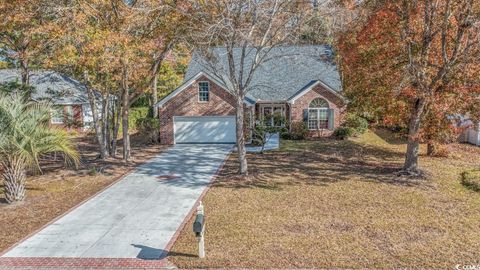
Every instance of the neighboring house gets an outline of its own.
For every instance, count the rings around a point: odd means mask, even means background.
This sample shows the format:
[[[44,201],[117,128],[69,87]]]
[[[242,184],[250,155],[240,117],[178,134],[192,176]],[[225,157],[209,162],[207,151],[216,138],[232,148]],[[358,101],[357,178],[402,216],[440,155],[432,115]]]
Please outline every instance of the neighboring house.
[[[85,86],[76,80],[54,71],[40,70],[30,72],[30,84],[33,88],[32,99],[37,101],[46,100],[51,101],[55,107],[52,113],[51,124],[55,126],[81,128],[86,129],[93,121],[91,109],[88,99],[87,92]],[[15,82],[21,82],[20,72],[15,69],[0,69],[0,84]]]
[[[261,120],[269,119],[266,125],[291,127],[294,122],[303,122],[309,128],[309,136],[328,136],[340,125],[345,105],[345,101],[341,93],[342,89],[339,71],[335,65],[333,52],[329,46],[285,46],[272,49],[267,56],[268,60],[255,71],[247,97],[244,101],[246,123],[250,128]],[[162,144],[189,143],[235,143],[235,98],[224,83],[229,81],[225,79],[227,67],[226,48],[218,47],[211,50],[215,60],[208,62],[197,53],[193,55],[182,85],[155,105],[160,119],[160,139]],[[249,53],[246,62],[251,63],[254,53]],[[239,48],[235,52],[236,58],[241,53]]]
[[[473,121],[467,117],[466,117],[460,121],[459,128],[463,129],[463,131],[460,136],[459,139],[460,142],[473,144],[479,146],[480,144],[480,123],[476,123],[478,124],[476,126]]]
[[[468,143],[480,146],[480,131],[478,128],[474,128],[473,126],[468,128],[460,135],[460,142]]]

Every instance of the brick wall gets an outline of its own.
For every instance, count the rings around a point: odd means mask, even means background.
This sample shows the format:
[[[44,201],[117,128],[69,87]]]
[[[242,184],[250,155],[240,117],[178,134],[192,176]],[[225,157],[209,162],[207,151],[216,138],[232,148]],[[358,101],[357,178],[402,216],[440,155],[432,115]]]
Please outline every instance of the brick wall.
[[[159,108],[160,128],[160,140],[162,144],[174,144],[173,123],[173,116],[220,116],[235,115],[235,97],[207,78],[202,76],[190,85],[188,88],[181,92],[170,100],[161,108]],[[198,82],[207,80],[210,84],[209,102],[202,102],[198,101]]]
[[[292,122],[303,122],[303,113],[304,109],[307,109],[311,101],[319,97],[325,99],[329,104],[330,109],[334,109],[334,129],[338,127],[342,122],[345,109],[345,105],[343,100],[320,85],[316,85],[314,88],[296,100],[294,104],[291,105],[291,118]],[[316,137],[329,136],[334,132],[331,130],[324,130],[320,131],[310,131],[310,137]]]

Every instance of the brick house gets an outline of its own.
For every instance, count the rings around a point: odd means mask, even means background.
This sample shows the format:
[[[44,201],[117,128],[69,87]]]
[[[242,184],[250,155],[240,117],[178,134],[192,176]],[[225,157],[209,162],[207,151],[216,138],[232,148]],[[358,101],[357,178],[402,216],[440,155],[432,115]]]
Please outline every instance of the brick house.
[[[51,120],[51,125],[68,128],[74,128],[80,130],[86,130],[93,121],[93,119],[86,89],[84,85],[74,79],[54,71],[44,70],[36,70],[30,72],[30,85],[33,89],[32,95],[32,99],[38,101],[43,100],[47,100],[53,103],[53,108]],[[0,69],[0,84],[17,83],[21,81],[20,72],[15,69]]]
[[[274,48],[268,53],[269,60],[264,62],[256,71],[244,102],[246,123],[251,127],[260,120],[271,126],[284,126],[291,130],[292,123],[301,122],[307,126],[311,137],[322,136],[330,136],[335,128],[341,124],[342,116],[346,103],[341,93],[341,82],[339,72],[333,60],[334,56],[330,46],[289,46]],[[220,70],[228,70],[225,48],[217,47],[212,49],[216,67],[212,68],[213,61],[208,62],[197,53],[193,54],[183,84],[155,105],[160,119],[160,141],[164,144],[187,143],[235,143],[235,98],[228,89],[226,76]],[[240,55],[240,48],[234,54]]]

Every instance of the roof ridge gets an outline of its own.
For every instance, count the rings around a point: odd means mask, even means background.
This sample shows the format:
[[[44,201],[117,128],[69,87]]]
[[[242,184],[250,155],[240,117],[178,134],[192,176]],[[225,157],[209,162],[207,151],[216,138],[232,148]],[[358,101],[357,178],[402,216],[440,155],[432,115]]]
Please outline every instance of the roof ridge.
[[[301,44],[299,45],[286,45],[277,47],[272,49],[272,57],[267,57],[267,61],[263,62],[260,67],[256,71],[249,87],[251,96],[258,100],[271,100],[288,99],[312,81],[320,79],[323,83],[337,92],[341,92],[342,88],[339,70],[334,60],[335,54],[332,47],[328,44],[317,45],[307,44]],[[194,76],[200,71],[210,74],[215,69],[221,72],[220,77],[228,77],[228,61],[225,55],[225,46],[210,47],[213,54],[217,55],[216,60],[213,64],[216,67],[211,67],[203,61],[210,61],[204,58],[200,52],[196,52],[192,57],[185,75],[184,82]],[[234,52],[234,57],[235,65],[239,68],[240,51],[241,47],[235,47]],[[244,69],[249,69],[252,55],[248,55],[244,65]],[[251,50],[256,50],[253,46]],[[285,55],[285,57],[277,57]]]
[[[29,71],[30,73],[37,72],[51,72],[60,74],[64,74],[63,73],[50,69],[30,69]],[[2,71],[16,71],[21,72],[21,69],[19,68],[7,68],[3,69],[0,69],[0,73]]]

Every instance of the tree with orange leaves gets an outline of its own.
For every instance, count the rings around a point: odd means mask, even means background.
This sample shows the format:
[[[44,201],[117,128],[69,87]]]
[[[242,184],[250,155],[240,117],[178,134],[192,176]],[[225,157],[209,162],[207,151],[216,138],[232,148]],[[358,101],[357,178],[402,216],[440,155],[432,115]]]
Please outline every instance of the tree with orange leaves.
[[[387,124],[404,125],[408,130],[408,142],[404,165],[401,173],[417,176],[421,173],[418,166],[419,144],[422,140],[431,143],[439,138],[450,126],[451,116],[458,114],[465,114],[469,105],[479,94],[478,68],[480,64],[479,32],[480,4],[472,0],[403,0],[401,1],[383,1],[374,5],[365,23],[343,36],[340,45],[342,67],[347,95],[352,100],[351,107],[359,112],[368,114]]]
[[[15,62],[19,67],[21,71],[21,84],[26,87],[29,83],[29,71],[33,61],[39,59],[41,55],[40,52],[44,52],[50,41],[55,37],[56,25],[52,22],[56,19],[53,15],[57,1],[34,0],[35,1],[19,0],[10,0],[8,1],[0,1],[0,52]]]
[[[59,16],[64,24],[64,35],[55,43],[56,51],[51,60],[50,66],[55,69],[60,69],[74,75],[81,80],[88,86],[89,98],[93,116],[93,124],[99,145],[100,157],[105,158],[109,149],[110,155],[115,156],[116,152],[116,139],[121,125],[123,141],[123,157],[126,162],[130,159],[129,116],[129,110],[133,103],[144,93],[157,90],[155,83],[161,66],[168,54],[178,42],[184,33],[183,22],[186,18],[188,6],[182,1],[169,0],[165,1],[144,0],[140,1],[105,0],[86,0],[76,2],[66,5]],[[115,95],[118,101],[116,113],[113,122],[112,134],[108,134],[109,129],[107,117],[108,99],[109,95]],[[92,92],[93,88],[101,91],[103,96],[102,114],[96,107],[98,102]],[[109,141],[113,141],[110,147]]]

